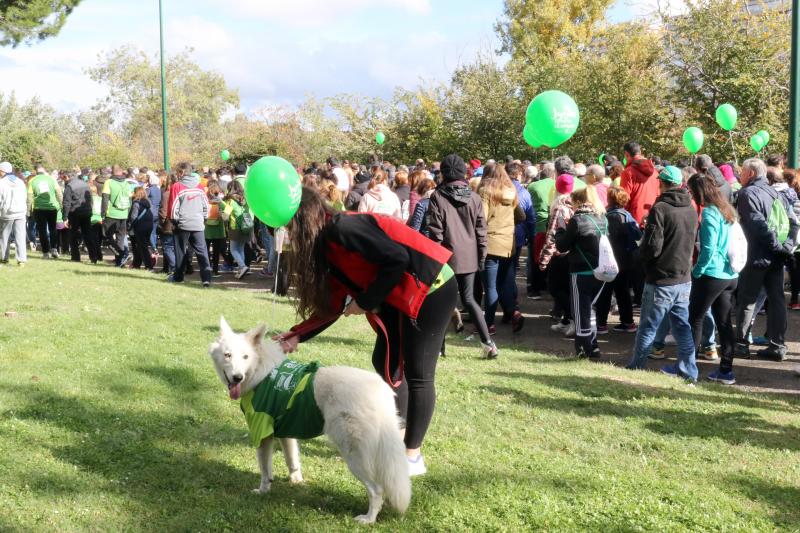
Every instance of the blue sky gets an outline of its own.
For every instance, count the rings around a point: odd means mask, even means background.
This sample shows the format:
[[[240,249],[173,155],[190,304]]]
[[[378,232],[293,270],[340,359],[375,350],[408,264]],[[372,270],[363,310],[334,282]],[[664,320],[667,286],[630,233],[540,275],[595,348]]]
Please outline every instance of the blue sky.
[[[469,62],[480,52],[492,53],[499,45],[492,26],[502,13],[503,0],[164,0],[167,50],[173,53],[190,46],[195,49],[194,57],[202,67],[223,73],[230,86],[239,89],[243,110],[255,111],[264,106],[296,104],[312,93],[320,97],[345,92],[390,97],[395,86],[414,87],[422,81],[446,80],[458,65]],[[95,64],[99,53],[129,43],[154,53],[158,50],[158,0],[82,0],[56,38],[30,46],[0,49],[0,61],[6,88],[12,87],[23,101],[35,95],[65,112],[89,108],[105,91],[85,75],[84,69]],[[634,16],[641,2],[621,0],[611,9],[610,18],[620,21]]]

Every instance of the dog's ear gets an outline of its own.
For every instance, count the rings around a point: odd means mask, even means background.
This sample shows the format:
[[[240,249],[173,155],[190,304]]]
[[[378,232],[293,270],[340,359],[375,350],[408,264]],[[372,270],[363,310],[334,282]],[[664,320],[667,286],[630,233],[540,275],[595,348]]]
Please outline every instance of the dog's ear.
[[[266,324],[260,324],[254,328],[250,330],[245,334],[245,338],[254,346],[258,346],[262,344],[264,337],[266,333]]]
[[[223,337],[235,334],[232,329],[227,322],[223,315],[220,318],[220,336]]]

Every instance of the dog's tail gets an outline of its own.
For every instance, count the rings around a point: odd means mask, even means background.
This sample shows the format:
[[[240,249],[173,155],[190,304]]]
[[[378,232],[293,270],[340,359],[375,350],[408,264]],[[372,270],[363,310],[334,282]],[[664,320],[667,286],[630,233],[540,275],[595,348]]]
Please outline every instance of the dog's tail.
[[[384,490],[385,498],[392,507],[401,514],[405,512],[410,502],[411,496],[411,483],[409,475],[408,461],[406,457],[405,446],[399,432],[399,420],[396,413],[393,397],[390,403],[390,416],[382,417],[378,431],[378,450],[375,467],[378,480]]]

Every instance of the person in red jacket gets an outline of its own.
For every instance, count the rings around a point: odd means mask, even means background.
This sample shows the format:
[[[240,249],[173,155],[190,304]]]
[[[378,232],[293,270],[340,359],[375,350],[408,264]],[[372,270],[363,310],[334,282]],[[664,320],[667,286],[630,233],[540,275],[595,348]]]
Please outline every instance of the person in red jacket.
[[[373,366],[396,391],[399,415],[406,421],[405,440],[411,476],[426,473],[420,449],[434,411],[435,399],[434,377],[439,354],[452,311],[457,304],[458,289],[454,273],[448,264],[451,252],[410,228],[400,220],[381,215],[337,212],[328,206],[316,191],[304,187],[299,208],[289,225],[289,236],[294,254],[291,270],[296,293],[297,311],[304,321],[276,338],[287,353],[294,351],[298,343],[309,340],[332,324],[342,315],[366,315],[377,335],[373,353]]]
[[[641,146],[635,142],[629,142],[624,145],[625,156],[628,163],[621,176],[620,186],[628,193],[630,200],[628,206],[628,210],[640,226],[644,227],[646,217],[659,195],[659,185],[658,174],[652,161],[643,157],[641,153]]]

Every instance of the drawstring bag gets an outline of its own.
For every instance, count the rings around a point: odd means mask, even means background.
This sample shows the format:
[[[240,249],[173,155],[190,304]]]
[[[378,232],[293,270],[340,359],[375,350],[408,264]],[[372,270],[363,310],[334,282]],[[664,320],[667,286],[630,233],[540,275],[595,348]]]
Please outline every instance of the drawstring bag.
[[[595,221],[592,217],[587,217],[595,226],[600,236],[598,244],[598,267],[592,269],[593,275],[598,280],[607,283],[614,281],[619,273],[619,268],[609,239],[607,235],[607,230],[601,230]],[[578,246],[579,251],[591,269],[591,264]]]
[[[730,227],[729,232],[729,239],[727,253],[727,257],[733,271],[737,273],[741,272],[745,266],[747,260],[748,248],[748,244],[742,228],[738,222],[734,222]]]

